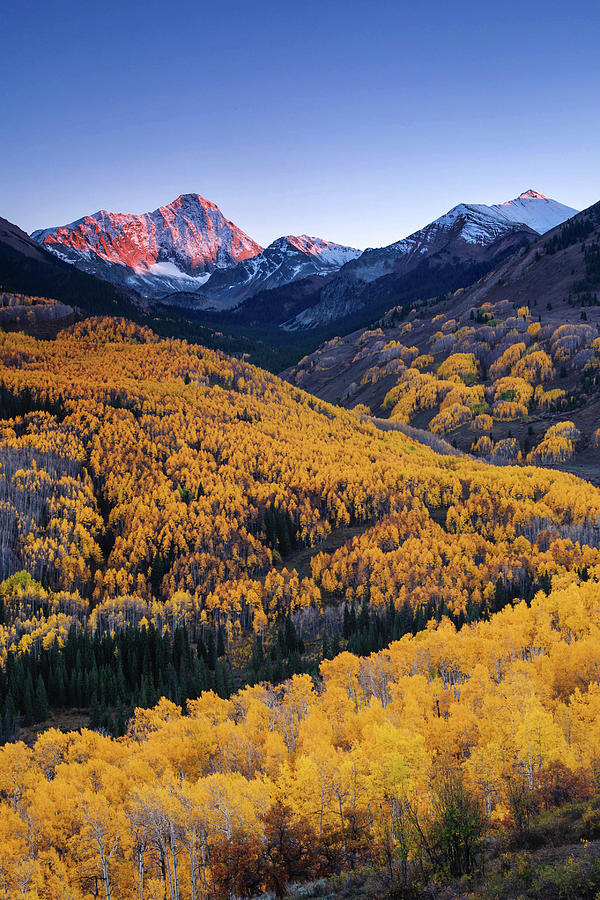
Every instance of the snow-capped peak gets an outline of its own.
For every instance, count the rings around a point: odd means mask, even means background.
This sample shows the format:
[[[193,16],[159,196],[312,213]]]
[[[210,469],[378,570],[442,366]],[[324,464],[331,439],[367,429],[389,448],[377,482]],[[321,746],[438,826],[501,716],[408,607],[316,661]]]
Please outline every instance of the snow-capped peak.
[[[528,190],[515,199],[492,205],[478,204],[459,204],[415,235],[419,237],[424,234],[436,233],[437,229],[448,230],[460,225],[462,238],[468,243],[486,244],[519,225],[524,225],[541,234],[555,227],[575,215],[578,211],[532,190]],[[399,246],[405,243],[414,244],[414,235],[391,246]]]
[[[492,205],[478,204],[459,204],[416,234],[391,246],[400,248],[404,245],[411,250],[417,237],[420,244],[425,236],[426,242],[440,229],[445,231],[459,227],[462,239],[469,243],[485,245],[518,226],[525,225],[541,234],[555,227],[576,214],[577,210],[560,203],[531,189],[524,192],[515,199]]]
[[[532,189],[529,189],[519,195],[517,199],[522,200],[531,199],[547,200],[552,199]],[[503,205],[507,205],[515,201],[505,201]]]
[[[316,257],[325,267],[340,267],[346,262],[359,256],[362,251],[317,237],[304,234],[298,236],[288,235],[283,239],[299,251],[312,257]]]
[[[171,203],[141,215],[100,211],[64,226],[33,232],[32,237],[51,251],[81,268],[112,281],[134,287],[146,296],[160,296],[168,290],[189,290],[202,284],[214,270],[230,266],[259,254],[263,249],[231,221],[225,218],[217,206],[196,193],[185,193]]]
[[[577,213],[577,210],[560,203],[534,190],[530,189],[524,192],[514,199],[490,206],[489,209],[499,213],[511,222],[526,224],[535,231],[542,234],[557,226]]]

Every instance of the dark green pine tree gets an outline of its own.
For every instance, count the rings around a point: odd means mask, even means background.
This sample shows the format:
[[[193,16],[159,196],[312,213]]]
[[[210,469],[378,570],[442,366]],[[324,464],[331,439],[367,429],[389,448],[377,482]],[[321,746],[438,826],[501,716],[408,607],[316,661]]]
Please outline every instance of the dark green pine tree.
[[[144,674],[142,677],[141,684],[137,700],[137,705],[142,709],[149,708],[148,687],[148,675]]]
[[[506,595],[506,591],[503,578],[498,578],[496,583],[494,601],[494,612],[500,611],[506,603],[507,598]]]
[[[231,668],[229,666],[225,666],[224,669],[225,683],[226,695],[227,699],[231,697],[235,690],[235,687],[233,675]]]
[[[254,638],[252,652],[252,670],[257,676],[260,672],[264,663],[263,639],[259,635],[255,635]]]
[[[127,729],[127,719],[120,701],[118,701],[115,712],[115,726],[114,735],[118,737],[123,736]]]
[[[225,656],[225,630],[223,626],[224,625],[220,625],[217,632],[217,655],[220,659]]]
[[[101,717],[100,727],[109,734],[114,734],[115,730],[115,724],[114,719],[109,708],[107,706],[103,711]]]
[[[341,650],[339,640],[338,634],[335,634],[331,645],[330,656],[332,659],[339,654]]]
[[[28,725],[33,722],[34,712],[34,693],[31,672],[27,672],[24,681],[23,686],[21,707],[21,711],[23,715],[25,724]]]
[[[49,709],[46,688],[42,677],[40,673],[37,679],[34,697],[33,708],[33,714],[36,722],[42,722],[48,719],[49,715]]]
[[[213,631],[209,631],[206,643],[208,662],[209,667],[212,671],[216,671],[217,655],[217,650],[215,641],[215,637]]]
[[[290,656],[298,650],[298,639],[296,629],[290,616],[288,615],[285,621],[285,642],[287,655]]]
[[[100,725],[102,712],[100,704],[96,693],[94,693],[91,699],[89,724],[91,729],[97,729]]]
[[[9,691],[6,698],[3,727],[4,739],[11,740],[14,736],[16,728],[16,710],[14,701],[12,691]]]
[[[221,660],[218,660],[215,667],[214,689],[218,696],[224,699],[228,699],[228,694],[225,676],[225,668]]]

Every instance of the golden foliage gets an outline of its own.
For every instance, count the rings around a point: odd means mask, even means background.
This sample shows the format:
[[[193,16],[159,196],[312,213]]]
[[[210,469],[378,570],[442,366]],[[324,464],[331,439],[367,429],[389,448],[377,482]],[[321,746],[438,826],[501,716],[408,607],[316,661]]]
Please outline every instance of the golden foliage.
[[[474,355],[471,353],[454,353],[449,356],[442,362],[438,368],[438,374],[440,378],[449,380],[454,379],[470,379],[474,380],[478,374],[478,365]]]
[[[488,414],[483,413],[477,415],[473,420],[472,426],[473,430],[478,431],[490,432],[493,427],[493,417]]]
[[[334,577],[334,568],[302,579],[294,569],[281,567],[281,556],[295,547],[316,547],[335,529],[362,524],[375,549],[380,538],[366,526],[416,504],[426,524],[412,535],[415,555],[427,556],[432,542],[430,513],[451,506],[458,521],[467,522],[468,497],[483,494],[492,498],[485,514],[468,527],[476,534],[481,528],[510,557],[504,542],[527,529],[528,539],[535,540],[537,522],[558,536],[564,527],[584,540],[588,526],[600,512],[600,495],[566,475],[552,481],[541,471],[524,480],[462,458],[443,457],[395,432],[386,433],[251,366],[178,341],[160,341],[146,329],[114,319],[81,323],[48,343],[17,334],[0,336],[1,377],[6,391],[41,409],[4,423],[0,436],[0,483],[6,527],[2,529],[3,577],[24,568],[63,599],[49,609],[37,602],[14,609],[6,619],[2,647],[17,647],[30,634],[35,642],[66,629],[74,618],[95,628],[119,628],[145,620],[161,625],[220,623],[242,630],[257,629],[290,611],[321,606],[321,591],[342,599],[364,589],[351,579]],[[469,420],[482,389],[409,369],[390,395],[397,418],[448,399],[432,428],[442,432]],[[397,597],[413,584],[402,568],[374,589],[374,596]],[[519,396],[531,396],[529,383],[509,377],[494,384],[494,396],[515,385]],[[476,543],[462,547],[466,566],[474,566],[480,552]],[[418,595],[426,602],[439,587],[425,579]],[[510,495],[510,514],[496,514]],[[93,598],[96,607],[91,615],[83,598]]]
[[[296,822],[304,822],[313,836],[308,852],[318,853],[318,839],[343,853],[353,822],[359,821],[372,849],[384,841],[393,805],[417,796],[424,812],[434,801],[432,778],[440,766],[452,764],[479,799],[490,823],[506,820],[516,771],[522,774],[532,791],[541,788],[554,767],[592,779],[600,756],[600,689],[597,682],[597,650],[600,640],[599,568],[594,568],[586,583],[555,576],[551,593],[497,612],[490,620],[456,630],[448,620],[362,660],[346,652],[322,664],[319,691],[307,675],[295,676],[278,690],[262,685],[243,690],[226,702],[209,693],[190,703],[186,718],[173,703],[163,700],[152,710],[138,710],[124,739],[114,740],[86,730],[64,734],[51,728],[31,748],[20,742],[0,749],[0,827],[3,889],[7,897],[83,898],[94,878],[104,896],[131,897],[141,892],[142,877],[146,896],[214,897],[219,849],[223,841],[255,836],[260,848],[267,837],[262,824],[274,802],[284,801]]]
[[[433,366],[434,361],[434,357],[430,354],[422,354],[413,359],[410,367],[418,369],[422,371],[427,368]]]
[[[512,371],[513,377],[523,379],[531,384],[536,384],[545,382],[553,378],[555,374],[551,359],[544,350],[535,350],[521,358],[513,367]]]
[[[541,409],[546,410],[550,410],[558,404],[562,399],[566,398],[566,393],[563,389],[557,388],[546,390],[545,391],[542,385],[538,385],[535,389],[534,397],[536,405]]]
[[[510,774],[519,766],[534,787],[556,763],[590,777],[600,757],[600,698],[596,655],[600,639],[600,491],[574,476],[536,468],[493,467],[467,457],[441,456],[392,429],[387,433],[246,364],[113,319],[82,323],[47,343],[16,334],[0,336],[0,368],[4,394],[24,409],[0,429],[0,503],[3,576],[0,653],[59,645],[74,623],[109,632],[152,621],[161,629],[215,622],[258,631],[290,612],[318,617],[323,606],[345,601],[393,611],[437,609],[442,620],[364,660],[346,652],[322,663],[318,681],[300,674],[276,689],[264,684],[243,689],[227,702],[210,693],[187,703],[188,715],[164,697],[153,709],[137,710],[125,737],[117,740],[86,730],[64,734],[51,728],[31,746],[17,742],[0,749],[0,878],[6,898],[161,897],[218,897],[219,851],[247,837],[264,849],[269,811],[284,800],[295,824],[302,823],[327,846],[344,854],[351,824],[358,822],[370,847],[381,848],[393,803],[416,795],[425,811],[432,805],[432,773],[443,763],[453,763],[494,821],[506,817]],[[445,380],[411,367],[388,397],[398,416],[446,403],[437,417],[470,419],[482,389],[463,385],[476,364],[474,358],[449,362]],[[490,611],[507,586],[551,582],[553,588],[457,632],[443,610],[468,621],[473,607]],[[533,382],[511,371],[492,386],[493,403],[530,403]],[[579,432],[566,421],[547,430],[540,456],[574,445]],[[484,434],[473,447],[505,463],[519,457],[514,437],[496,443]],[[359,533],[335,550],[318,552],[320,541],[352,524]],[[303,576],[284,558],[294,546],[314,549]],[[26,565],[39,577],[11,574]]]
[[[480,455],[488,455],[492,453],[494,444],[488,435],[483,435],[471,444],[471,452]]]
[[[558,463],[566,461],[573,456],[576,442],[580,439],[580,432],[570,420],[556,424],[548,428],[542,440],[530,453],[527,458],[529,462],[539,464]]]
[[[490,367],[489,372],[489,376],[492,382],[509,374],[516,362],[521,359],[526,350],[525,344],[521,342],[510,345]]]
[[[439,412],[431,421],[429,425],[429,430],[435,434],[446,434],[468,423],[472,420],[472,412],[469,407],[459,402],[454,402],[448,406],[444,400],[444,405]]]

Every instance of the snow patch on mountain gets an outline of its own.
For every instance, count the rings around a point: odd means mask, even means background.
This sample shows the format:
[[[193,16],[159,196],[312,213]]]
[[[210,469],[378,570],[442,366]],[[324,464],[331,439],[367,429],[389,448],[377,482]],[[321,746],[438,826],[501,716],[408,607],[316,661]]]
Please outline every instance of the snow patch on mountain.
[[[156,276],[162,276],[170,278],[181,278],[191,280],[188,275],[179,268],[171,260],[159,263],[155,263],[149,266],[147,270],[138,270],[139,274],[144,274],[144,271]],[[209,272],[192,279],[199,283],[204,283],[210,276]]]
[[[288,235],[277,239],[261,253],[228,269],[214,272],[207,282],[202,292],[203,297],[211,300],[216,308],[225,309],[238,305],[260,291],[274,289],[303,278],[337,272],[347,262],[361,256],[360,250],[307,235]]]
[[[195,276],[190,276],[171,261],[158,262],[146,267],[138,267],[128,278],[127,284],[142,294],[162,295],[166,293],[187,292],[194,292],[199,290],[210,277],[210,273],[205,273]]]

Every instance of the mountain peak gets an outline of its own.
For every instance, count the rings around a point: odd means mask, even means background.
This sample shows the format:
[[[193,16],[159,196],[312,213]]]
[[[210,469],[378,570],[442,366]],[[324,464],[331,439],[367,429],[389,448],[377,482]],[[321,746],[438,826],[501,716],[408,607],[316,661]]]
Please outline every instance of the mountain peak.
[[[320,238],[304,234],[300,235],[286,235],[285,240],[297,249],[310,255],[319,255],[325,250],[330,247],[338,247],[338,245]]]
[[[306,234],[297,235],[287,234],[276,239],[260,254],[233,267],[213,273],[201,293],[220,309],[230,308],[262,291],[270,291],[289,283],[317,276],[331,275],[348,262],[360,256],[360,250]]]
[[[66,225],[34,232],[32,238],[60,257],[91,273],[138,290],[145,296],[159,296],[173,290],[196,290],[215,269],[227,267],[260,254],[262,247],[222,214],[218,206],[197,193],[184,193],[170,203],[145,214],[111,213],[104,210]]]
[[[517,199],[541,199],[546,200],[550,199],[550,198],[532,189],[530,189],[522,193],[521,193]],[[510,200],[506,202],[511,202]]]
[[[515,223],[522,223],[542,234],[560,224],[577,213],[576,209],[567,206],[532,189],[530,189],[520,194],[516,199],[489,207],[488,209]]]
[[[183,206],[199,206],[205,209],[218,209],[217,205],[196,192],[188,192],[180,194],[174,201],[161,208],[177,208]]]

